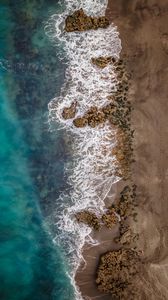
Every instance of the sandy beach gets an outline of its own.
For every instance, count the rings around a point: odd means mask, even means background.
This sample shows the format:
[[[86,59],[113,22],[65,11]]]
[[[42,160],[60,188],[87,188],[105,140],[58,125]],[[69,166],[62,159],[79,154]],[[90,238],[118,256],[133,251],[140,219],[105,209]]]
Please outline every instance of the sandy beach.
[[[168,104],[167,99],[168,93],[167,89],[168,75],[168,0],[161,0],[157,1],[153,0],[126,0],[109,0],[109,5],[107,11],[107,16],[118,28],[122,44],[122,58],[127,62],[127,71],[132,74],[129,96],[134,109],[132,115],[132,125],[135,130],[134,141],[134,146],[135,162],[132,169],[132,179],[137,186],[138,214],[138,221],[131,224],[135,232],[139,234],[139,239],[137,242],[137,247],[142,253],[143,270],[139,276],[139,280],[135,283],[139,289],[139,294],[136,299],[164,300],[168,299],[168,206],[167,196],[168,192],[168,154],[167,150],[168,140],[168,131],[167,120]],[[97,299],[106,300],[111,299],[111,296],[101,294],[97,289],[95,281],[95,277],[99,256],[105,252],[111,250],[116,249],[117,245],[113,242],[113,238],[118,230],[117,225],[114,230],[103,229],[97,234],[96,238],[100,241],[100,245],[93,247],[86,246],[83,253],[87,264],[82,266],[77,273],[76,279],[82,293],[84,299]],[[124,183],[122,181],[113,186],[113,197],[108,202],[117,197]]]

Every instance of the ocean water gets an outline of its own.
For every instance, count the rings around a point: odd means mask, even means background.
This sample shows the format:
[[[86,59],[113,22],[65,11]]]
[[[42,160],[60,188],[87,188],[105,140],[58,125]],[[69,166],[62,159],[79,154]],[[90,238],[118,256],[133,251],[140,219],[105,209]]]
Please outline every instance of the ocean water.
[[[112,148],[116,145],[115,131],[108,123],[94,128],[87,127],[82,129],[76,129],[73,125],[72,120],[65,121],[62,117],[62,108],[77,100],[78,104],[76,116],[80,116],[93,105],[100,107],[107,104],[107,97],[116,90],[117,82],[114,66],[108,66],[101,71],[90,63],[92,57],[105,56],[113,56],[119,59],[121,44],[117,29],[112,23],[107,29],[87,32],[66,34],[64,30],[64,22],[67,15],[82,7],[87,14],[95,16],[104,15],[108,4],[108,0],[34,0],[28,1],[14,0],[0,0],[0,93],[1,97],[0,112],[0,130],[1,141],[0,156],[1,160],[0,219],[0,276],[1,280],[0,293],[0,300],[64,300],[83,299],[75,283],[76,271],[82,259],[82,248],[85,242],[98,243],[90,236],[91,230],[84,225],[78,224],[75,220],[74,214],[82,209],[88,209],[99,214],[105,211],[104,199],[110,196],[112,184],[120,179],[114,175],[115,169],[115,159],[112,155]]]
[[[1,165],[0,182],[0,300],[74,300],[74,293],[68,273],[69,267],[61,247],[52,240],[57,230],[56,226],[52,227],[49,217],[53,209],[53,205],[61,192],[68,186],[64,172],[64,163],[70,158],[65,146],[66,141],[63,134],[56,130],[56,125],[49,131],[47,103],[59,92],[64,76],[65,68],[64,64],[60,62],[55,54],[59,50],[56,45],[52,46],[44,32],[44,23],[57,9],[57,1],[32,0],[28,1],[14,0],[0,0],[0,127],[0,161]]]

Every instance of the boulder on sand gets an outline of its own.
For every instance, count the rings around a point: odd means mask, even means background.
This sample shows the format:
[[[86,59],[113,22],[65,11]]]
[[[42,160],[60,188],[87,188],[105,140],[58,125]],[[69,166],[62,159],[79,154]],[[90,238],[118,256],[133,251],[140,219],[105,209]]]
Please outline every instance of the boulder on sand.
[[[134,288],[133,283],[134,278],[139,271],[140,259],[139,253],[134,250],[130,249],[121,249],[117,250],[111,251],[101,256],[98,268],[96,282],[100,291],[112,294],[113,299],[137,299],[135,295],[136,291]]]

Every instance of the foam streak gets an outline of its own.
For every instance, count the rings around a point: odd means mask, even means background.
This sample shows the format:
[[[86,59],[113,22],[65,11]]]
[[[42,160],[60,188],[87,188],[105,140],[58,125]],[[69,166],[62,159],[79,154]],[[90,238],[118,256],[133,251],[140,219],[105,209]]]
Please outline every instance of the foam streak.
[[[63,120],[62,113],[63,108],[71,105],[73,101],[78,101],[78,110],[76,116],[81,116],[92,106],[101,107],[108,103],[107,96],[116,91],[116,87],[117,81],[113,66],[109,65],[103,69],[98,68],[91,63],[91,57],[108,56],[112,56],[118,59],[121,49],[121,44],[118,35],[117,28],[112,24],[106,29],[91,30],[87,32],[78,32],[66,33],[64,30],[65,18],[76,10],[82,7],[87,15],[98,16],[105,15],[108,0],[78,0],[74,1],[66,0],[66,10],[61,14],[52,16],[45,28],[47,33],[52,39],[57,41],[64,48],[68,61],[68,66],[66,72],[65,82],[62,88],[60,96],[52,100],[49,104],[49,112],[50,120],[56,120],[73,138],[72,146],[73,150],[73,169],[70,170],[66,165],[66,171],[69,176],[69,182],[72,188],[70,193],[71,205],[64,205],[66,195],[61,194],[62,206],[62,212],[58,225],[63,234],[60,242],[64,244],[67,250],[70,254],[70,260],[73,270],[71,274],[74,283],[75,273],[79,265],[82,258],[82,248],[85,242],[96,243],[90,236],[91,229],[84,225],[78,224],[75,220],[74,214],[78,211],[88,209],[99,214],[103,212],[105,208],[104,201],[110,190],[113,183],[120,179],[114,175],[115,165],[115,159],[112,155],[112,149],[116,143],[115,136],[115,131],[108,123],[92,128],[88,126],[83,128],[76,128],[73,124],[72,120]],[[82,299],[77,289],[77,299]]]

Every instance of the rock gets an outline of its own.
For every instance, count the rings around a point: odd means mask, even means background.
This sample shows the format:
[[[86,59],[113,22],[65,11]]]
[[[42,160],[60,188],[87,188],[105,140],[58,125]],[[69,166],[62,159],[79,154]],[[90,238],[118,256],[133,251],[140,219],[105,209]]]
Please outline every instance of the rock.
[[[133,139],[132,130],[130,129],[129,122],[128,124],[125,120],[125,125],[123,119],[123,118],[126,120],[126,118],[129,119],[129,111],[125,110],[125,111],[120,110],[123,115],[123,117],[116,113],[116,110],[114,116],[113,114],[113,119],[110,117],[109,121],[114,123],[116,121],[120,129],[117,130],[117,144],[114,149],[113,147],[112,154],[116,156],[117,163],[121,174],[121,178],[122,176],[124,180],[129,179],[131,172],[131,165],[134,160],[133,159],[133,146],[132,148],[133,143]],[[117,121],[115,119],[119,118]],[[122,117],[122,118],[120,121],[121,116]]]
[[[108,117],[111,116],[115,109],[115,105],[112,103],[111,103],[107,105],[102,108],[103,113],[104,113],[106,118],[110,118]]]
[[[83,9],[78,9],[80,10],[75,11],[72,15],[68,16],[65,21],[65,29],[67,32],[80,31],[84,31],[93,29],[95,30],[99,28],[105,28],[109,26],[109,21],[105,16],[101,17],[92,17],[88,16],[84,13]]]
[[[92,58],[91,60],[92,64],[93,64],[100,68],[104,68],[109,64],[116,61],[115,60],[113,57],[109,56],[110,57],[104,57]]]
[[[105,116],[103,112],[103,111],[97,109],[97,107],[91,107],[91,109],[87,111],[86,116],[86,117],[88,121],[88,125],[92,127],[95,127],[100,124],[105,122]]]
[[[78,222],[84,223],[85,224],[96,230],[99,230],[100,228],[100,223],[98,218],[95,213],[85,210],[83,211],[81,211],[75,214],[75,216]]]
[[[135,212],[136,202],[135,204],[136,196],[133,187],[135,186],[129,187],[131,186],[125,186],[120,194],[120,197],[118,203],[113,206],[115,207],[113,207],[117,213],[118,214],[120,215],[121,219],[125,219],[129,217],[133,217],[135,213],[134,210]],[[121,227],[122,228],[122,232],[120,232],[121,234],[125,233],[124,227],[123,229],[121,226],[120,229],[121,231]]]
[[[113,297],[117,297],[114,299],[136,299],[135,294],[136,292],[133,287],[133,281],[135,277],[138,273],[140,264],[140,258],[139,253],[134,250],[130,249],[118,249],[120,250],[111,251],[101,256],[97,272],[97,277],[96,281],[98,288],[101,292],[110,293]]]
[[[75,117],[76,111],[77,102],[75,101],[74,103],[73,101],[70,107],[66,107],[63,109],[62,116],[65,120],[70,119]]]
[[[116,156],[116,170],[115,175],[122,178],[126,180],[130,179],[131,175],[131,165],[134,161],[133,152],[133,138],[132,131],[130,126],[131,104],[127,97],[129,87],[128,82],[129,82],[125,66],[123,60],[116,61],[113,57],[109,56],[99,56],[101,57],[91,59],[92,63],[96,65],[101,68],[103,68],[109,63],[113,63],[117,74],[118,74],[119,78],[116,91],[111,91],[111,94],[107,98],[110,103],[100,108],[93,106],[82,116],[77,118],[73,121],[75,127],[84,127],[87,125],[93,128],[108,121],[112,125],[117,127],[117,144],[111,153]],[[82,10],[74,13],[75,19],[77,16],[81,18],[87,17]],[[66,107],[65,116],[67,112],[67,108]],[[96,21],[93,22],[96,24]]]
[[[124,245],[129,245],[132,241],[134,237],[133,233],[131,229],[129,229],[123,233],[119,238],[119,242]]]
[[[79,117],[73,120],[73,122],[74,126],[80,128],[84,127],[88,124],[88,120],[84,117]]]
[[[114,227],[114,225],[118,223],[119,220],[116,214],[114,209],[113,208],[109,208],[111,209],[108,209],[107,213],[102,215],[102,221],[106,226],[106,227],[110,229]]]

